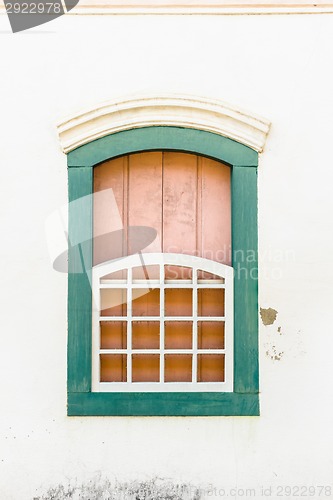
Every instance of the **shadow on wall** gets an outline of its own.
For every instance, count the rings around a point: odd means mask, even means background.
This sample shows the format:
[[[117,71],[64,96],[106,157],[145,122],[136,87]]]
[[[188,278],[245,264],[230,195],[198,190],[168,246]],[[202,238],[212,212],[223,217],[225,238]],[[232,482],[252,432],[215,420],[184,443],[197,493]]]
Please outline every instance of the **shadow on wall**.
[[[76,500],[199,500],[202,498],[200,489],[190,484],[178,483],[174,483],[169,480],[159,479],[155,479],[143,482],[138,481],[126,482],[122,483],[118,482],[112,483],[107,479],[96,479],[80,484],[70,484],[65,485],[61,484],[54,487],[49,488],[46,493],[33,497],[33,500],[65,500],[69,499]]]

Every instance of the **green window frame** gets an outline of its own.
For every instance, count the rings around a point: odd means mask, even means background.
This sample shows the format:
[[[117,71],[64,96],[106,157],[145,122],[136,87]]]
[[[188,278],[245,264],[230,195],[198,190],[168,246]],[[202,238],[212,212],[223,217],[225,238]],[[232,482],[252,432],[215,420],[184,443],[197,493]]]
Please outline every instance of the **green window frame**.
[[[145,392],[140,393],[120,392],[91,392],[92,364],[92,292],[91,288],[92,256],[91,244],[85,248],[85,273],[71,272],[79,267],[83,256],[78,252],[69,252],[68,297],[68,416],[255,416],[259,414],[258,333],[257,218],[257,177],[258,153],[249,147],[221,135],[201,130],[168,126],[153,126],[123,131],[106,136],[79,147],[68,154],[68,172],[69,202],[85,197],[87,201],[77,210],[69,203],[69,242],[92,241],[93,224],[92,211],[92,198],[93,188],[93,168],[100,163],[130,153],[161,150],[199,154],[223,162],[231,167],[232,218],[232,264],[234,271],[234,392]]]

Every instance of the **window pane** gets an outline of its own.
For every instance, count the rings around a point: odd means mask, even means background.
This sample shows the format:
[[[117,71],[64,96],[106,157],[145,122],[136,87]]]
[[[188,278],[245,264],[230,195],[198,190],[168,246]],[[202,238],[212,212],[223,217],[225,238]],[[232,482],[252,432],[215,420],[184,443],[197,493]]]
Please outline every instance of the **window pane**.
[[[127,373],[127,356],[120,354],[100,354],[100,378],[101,382],[126,382],[127,378],[126,371]]]
[[[159,382],[159,368],[160,362],[159,355],[151,354],[134,354],[132,357],[132,382]]]
[[[154,289],[150,291],[148,287],[147,289],[132,289],[132,316],[160,316],[160,306],[159,302],[160,296],[160,289]]]
[[[132,271],[132,279],[134,282],[138,280],[159,280],[160,276],[160,271],[159,266],[155,265],[143,265],[139,267],[134,267]]]
[[[224,316],[224,289],[198,289],[198,316]]]
[[[126,349],[127,343],[127,326],[126,322],[120,321],[102,321],[100,324],[100,344],[102,349]]]
[[[199,284],[203,279],[203,281],[208,280],[218,280],[219,283],[223,284],[225,283],[225,279],[220,276],[202,270],[198,270],[197,272],[197,276],[198,282]]]
[[[125,289],[101,289],[101,316],[126,316],[126,311],[127,307],[126,302],[127,293]]]
[[[128,270],[124,269],[109,274],[102,277],[100,281],[102,284],[104,283],[108,283],[112,282],[109,280],[116,280],[127,281],[127,271]]]
[[[225,357],[224,354],[198,354],[197,374],[197,378],[198,382],[224,382],[224,361]]]
[[[165,280],[191,280],[192,283],[193,276],[193,272],[192,268],[181,266],[173,266],[169,265],[164,267],[164,272]]]
[[[166,354],[165,357],[165,382],[192,382],[192,355],[174,354]]]
[[[166,321],[165,324],[165,349],[192,349],[192,322],[184,321]]]
[[[159,349],[160,337],[160,326],[159,322],[152,321],[148,322],[138,322],[136,321],[132,323],[132,349]]]
[[[225,323],[218,321],[198,321],[198,349],[224,349],[224,335]]]
[[[181,289],[173,288],[171,289],[165,289],[165,316],[192,316],[192,289]]]

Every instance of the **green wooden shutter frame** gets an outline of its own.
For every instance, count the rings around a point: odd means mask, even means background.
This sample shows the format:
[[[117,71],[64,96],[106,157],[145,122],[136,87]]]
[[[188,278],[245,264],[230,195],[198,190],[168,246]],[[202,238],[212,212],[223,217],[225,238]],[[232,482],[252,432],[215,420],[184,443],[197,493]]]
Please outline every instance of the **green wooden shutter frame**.
[[[196,393],[120,393],[91,393],[92,292],[90,284],[92,261],[92,249],[85,249],[86,274],[76,274],[72,272],[78,265],[77,259],[83,260],[81,253],[69,254],[68,299],[68,415],[75,416],[244,416],[259,416],[258,349],[257,213],[257,175],[258,153],[250,148],[228,138],[209,132],[194,129],[163,126],[156,126],[123,131],[95,140],[68,153],[68,168],[69,202],[93,193],[93,167],[101,162],[130,153],[159,150],[177,151],[202,155],[229,164],[232,169],[232,250],[235,275],[234,282],[234,393]],[[72,244],[84,235],[92,240],[92,198],[88,196],[81,210],[69,209],[69,240]]]

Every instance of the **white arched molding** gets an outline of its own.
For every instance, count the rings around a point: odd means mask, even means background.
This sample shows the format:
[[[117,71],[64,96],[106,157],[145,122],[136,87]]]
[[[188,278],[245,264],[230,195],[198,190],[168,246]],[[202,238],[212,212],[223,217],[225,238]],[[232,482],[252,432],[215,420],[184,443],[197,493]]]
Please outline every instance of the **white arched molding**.
[[[259,152],[263,150],[270,125],[267,120],[240,110],[223,102],[204,98],[177,95],[165,96],[146,96],[107,102],[65,120],[57,126],[62,150],[67,153],[80,146],[107,135],[126,130],[151,126],[170,126],[190,128],[212,132],[232,139],[250,147]]]

